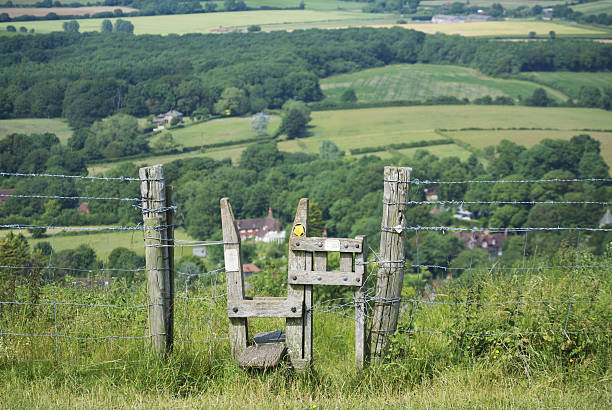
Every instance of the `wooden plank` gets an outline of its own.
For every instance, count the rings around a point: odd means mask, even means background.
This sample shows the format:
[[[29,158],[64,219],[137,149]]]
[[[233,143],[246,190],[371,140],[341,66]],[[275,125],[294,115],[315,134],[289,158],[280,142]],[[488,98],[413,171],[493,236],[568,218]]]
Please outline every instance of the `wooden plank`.
[[[290,238],[290,250],[297,251],[301,251],[318,252],[322,251],[331,252],[350,252],[352,253],[359,252],[363,249],[363,245],[360,240],[349,238],[336,238],[314,237],[296,237],[294,238]]]
[[[241,259],[241,244],[232,209],[228,198],[222,198],[220,202],[224,248],[224,253],[226,276],[226,282],[228,311],[232,304],[244,301],[244,283]],[[247,346],[248,335],[247,320],[245,317],[230,317],[230,325],[229,334],[231,350],[235,359],[239,358]]]
[[[147,290],[149,306],[149,330],[153,349],[156,353],[161,354],[170,351],[171,347],[168,321],[171,317],[170,310],[170,298],[169,267],[166,212],[162,209],[166,208],[166,194],[163,170],[161,164],[156,166],[140,168],[139,173],[141,181],[141,192],[144,226],[146,268],[147,272]]]
[[[292,365],[296,368],[301,368],[301,362],[304,358],[304,331],[306,317],[301,317],[297,318],[286,318],[286,342]],[[303,237],[307,236],[308,228],[308,198],[302,198],[299,202],[294,220],[293,228],[300,223],[303,227]],[[288,261],[288,269],[306,271],[306,260],[311,258],[311,255],[303,251],[295,251],[289,250]],[[288,298],[292,300],[301,300],[303,304],[302,309],[306,306],[306,285],[293,285],[288,283]],[[294,228],[291,230],[290,238],[298,237]]]
[[[399,312],[401,292],[404,274],[403,264],[388,264],[381,264],[378,268],[377,286],[375,298],[374,314],[372,326],[372,344],[371,351],[374,359],[381,359],[385,353],[389,334],[393,333],[396,329]],[[408,201],[409,183],[412,168],[385,167],[384,174],[383,207],[382,226],[391,227],[406,225],[402,211],[406,208],[404,204]],[[380,260],[387,261],[404,260],[404,245],[405,239],[404,230],[382,229],[380,244]]]
[[[242,367],[263,368],[268,368],[276,366],[282,360],[287,350],[285,343],[267,343],[265,344],[253,345],[246,348],[237,360],[238,365]]]
[[[266,317],[271,318],[277,317],[280,318],[293,318],[302,317],[303,313],[303,305],[302,300],[290,300],[286,298],[277,298],[273,300],[270,298],[261,299],[257,297],[251,300],[233,301],[228,303],[227,311],[230,318]]]
[[[367,342],[366,338],[367,333],[366,329],[367,323],[367,315],[365,297],[366,285],[365,287],[366,274],[365,264],[366,258],[366,251],[355,255],[355,272],[361,276],[362,286],[357,289],[355,293],[355,357],[356,367],[360,370],[365,368],[367,361]],[[363,240],[363,249],[366,249],[366,236],[360,236],[356,238],[359,238]]]
[[[362,275],[354,272],[336,271],[289,271],[289,278],[288,283],[291,284],[318,285],[328,285],[351,286],[361,286],[362,282]],[[350,261],[352,265],[352,260],[350,260]]]

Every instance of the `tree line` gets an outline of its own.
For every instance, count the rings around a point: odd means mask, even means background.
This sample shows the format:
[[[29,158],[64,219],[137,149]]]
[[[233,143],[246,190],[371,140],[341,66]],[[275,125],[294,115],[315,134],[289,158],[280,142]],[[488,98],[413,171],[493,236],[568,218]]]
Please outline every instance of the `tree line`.
[[[0,118],[31,117],[65,117],[73,128],[88,126],[97,120],[119,112],[141,117],[166,111],[173,108],[188,115],[213,113],[218,102],[228,93],[242,101],[232,113],[258,112],[265,108],[279,108],[290,99],[311,102],[323,99],[319,79],[327,76],[398,63],[414,63],[451,64],[473,67],[488,75],[504,75],[521,72],[566,70],[577,71],[599,71],[612,69],[612,45],[580,40],[561,40],[519,43],[503,42],[443,35],[430,35],[400,28],[384,29],[361,28],[341,30],[297,30],[291,33],[284,32],[214,35],[191,34],[180,36],[132,36],[121,33],[54,33],[41,35],[6,37],[0,45]],[[239,89],[231,93],[227,89]]]

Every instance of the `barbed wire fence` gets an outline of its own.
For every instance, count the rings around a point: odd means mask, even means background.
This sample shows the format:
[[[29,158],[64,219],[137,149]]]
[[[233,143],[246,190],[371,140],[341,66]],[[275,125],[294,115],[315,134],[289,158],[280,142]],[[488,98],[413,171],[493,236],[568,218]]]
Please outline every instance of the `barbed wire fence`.
[[[590,286],[586,282],[611,274],[612,263],[609,258],[596,260],[583,253],[581,234],[605,233],[612,232],[611,226],[517,226],[465,227],[461,220],[454,218],[452,224],[426,225],[404,223],[394,226],[381,224],[381,232],[390,232],[410,237],[413,254],[407,259],[387,260],[371,248],[365,292],[369,322],[374,320],[374,312],[377,306],[395,305],[400,313],[397,327],[380,329],[370,328],[372,339],[376,334],[388,339],[393,335],[411,338],[440,336],[457,342],[468,337],[472,350],[476,339],[501,344],[507,343],[507,337],[524,338],[538,337],[547,338],[560,337],[569,340],[574,336],[587,337],[597,336],[608,337],[612,334],[612,288],[609,283]],[[492,244],[500,251],[489,255],[486,263],[479,261],[477,265],[456,266],[423,262],[423,249],[422,240],[425,235],[456,235],[465,249],[481,249],[488,251],[495,233],[502,241],[511,236],[521,237],[524,245],[520,262],[507,265],[500,262],[503,243]],[[608,201],[518,200],[475,200],[451,199],[439,200],[435,197],[427,200],[408,199],[389,201],[382,200],[384,205],[392,207],[400,206],[402,215],[408,213],[411,207],[426,207],[427,211],[443,209],[452,213],[469,205],[501,206],[506,205],[543,205],[550,206],[599,207],[598,221],[612,202]],[[385,184],[410,184],[412,188],[434,190],[444,185],[499,184],[545,184],[590,183],[609,184],[612,180],[599,178],[508,180],[473,180],[457,181],[393,179],[385,178]],[[417,277],[437,271],[439,278],[424,286],[423,292],[414,292],[410,295],[405,295],[406,285],[403,292],[392,297],[377,297],[376,286],[381,266],[396,272]],[[555,264],[544,255],[527,257],[527,246],[532,234],[549,233],[563,235],[573,248],[573,261]],[[448,287],[461,275],[474,275],[485,278],[513,275],[520,277],[514,289],[498,289],[492,294],[484,294],[478,281],[464,281],[463,286]],[[354,301],[348,296],[318,302],[314,307],[315,312],[338,314],[353,320]],[[547,293],[530,282],[545,280],[550,274],[565,275],[565,284],[571,283],[564,298],[549,298]],[[567,351],[568,360],[574,361],[579,352]],[[410,189],[410,196],[418,196],[415,189]],[[588,316],[591,322],[580,322]]]
[[[414,337],[418,335],[486,339],[514,336],[519,337],[565,335],[592,335],[609,336],[612,332],[612,299],[605,286],[578,288],[584,284],[581,274],[610,273],[611,261],[594,261],[581,254],[580,235],[611,232],[612,228],[604,226],[552,226],[471,228],[462,226],[401,224],[394,226],[381,225],[381,232],[394,232],[401,235],[414,234],[414,253],[410,259],[386,260],[372,250],[364,292],[370,320],[376,305],[398,305],[399,319],[397,328],[377,331]],[[51,251],[45,263],[0,265],[3,279],[14,275],[16,284],[12,294],[0,301],[0,353],[12,361],[48,361],[71,366],[95,366],[101,364],[144,360],[137,353],[150,346],[153,337],[166,335],[150,331],[148,317],[150,308],[156,304],[148,299],[145,283],[146,266],[129,269],[107,267],[108,245],[101,266],[94,269],[54,265],[57,242],[71,232],[107,235],[107,244],[113,241],[111,233],[130,232],[139,240],[142,232],[143,247],[184,248],[222,246],[224,241],[195,241],[167,238],[163,244],[147,245],[142,223],[120,226],[64,226],[52,224],[2,224],[0,230],[48,229]],[[188,349],[193,345],[208,346],[228,340],[224,268],[218,267],[206,272],[184,272],[175,268],[177,289],[174,298],[174,348]],[[499,263],[498,255],[490,257],[488,264],[456,266],[423,262],[422,238],[431,235],[471,235],[477,240],[467,246],[483,247],[477,243],[478,235],[504,234],[517,237],[522,235],[524,244],[522,259],[519,264],[508,266]],[[545,294],[523,280],[515,289],[503,289],[491,297],[470,293],[472,288],[462,288],[458,294],[441,294],[436,284],[452,282],[457,273],[500,275],[506,272],[535,277],[543,272],[561,272],[570,276],[575,286],[568,288],[566,298],[537,298]],[[452,279],[438,279],[422,293],[382,298],[377,296],[374,289],[381,265],[415,275],[435,271],[451,274]],[[575,235],[573,263],[541,264],[526,253],[529,235],[544,233]],[[612,203],[607,201],[524,201],[433,199],[419,200],[383,201],[385,206],[420,207],[450,207],[470,205],[511,205],[596,206],[605,211]],[[143,198],[135,196],[20,194],[2,194],[2,197],[23,201],[60,200],[111,202],[141,212],[173,212],[177,209],[172,204],[153,210],[143,205]],[[384,180],[390,184],[408,184],[419,187],[437,188],[443,185],[468,184],[516,184],[611,183],[612,179],[568,179],[432,181]],[[144,182],[142,178],[120,177],[92,177],[49,174],[1,173],[3,177],[77,180],[81,183],[135,184]],[[315,313],[337,314],[353,319],[354,299],[344,296],[319,302],[312,307]],[[504,318],[506,326],[486,328],[486,320],[474,319],[476,309],[481,317]],[[40,293],[34,297],[26,278],[38,274],[41,280]],[[586,310],[599,319],[593,323],[577,323],[574,319]],[[463,322],[438,320],[445,315],[463,320]],[[119,279],[130,276],[130,281]]]
[[[28,230],[38,229],[48,231],[45,240],[50,243],[50,253],[41,261],[13,264],[0,264],[0,286],[4,287],[0,301],[0,355],[11,361],[48,362],[77,367],[94,366],[120,362],[132,363],[145,360],[142,355],[143,349],[151,349],[151,340],[162,335],[151,330],[149,318],[150,309],[156,305],[147,295],[146,277],[150,270],[145,266],[133,268],[108,267],[109,253],[117,234],[131,233],[131,246],[139,254],[148,247],[142,222],[119,226],[79,226],[48,224],[0,224],[0,232],[24,233]],[[174,348],[187,349],[193,344],[207,344],[227,340],[227,319],[218,313],[225,311],[225,288],[224,267],[219,267],[207,272],[175,270],[177,284],[181,285],[174,296],[177,326],[174,342]],[[20,206],[27,206],[29,201],[64,200],[97,202],[118,203],[117,212],[143,213],[154,211],[143,207],[143,197],[131,196],[80,195],[41,192],[25,194],[2,193],[2,199],[19,201]],[[57,251],[75,248],[89,237],[84,234],[105,235],[105,250],[96,256],[102,258],[101,266],[91,267],[78,266],[78,262],[65,266],[57,266]],[[160,180],[155,178],[110,177],[0,172],[1,177],[79,181],[83,184],[135,185],[131,191],[136,191],[139,183]],[[158,246],[174,249],[224,245],[222,241],[197,241],[171,238]],[[176,212],[176,206],[170,205],[153,212]],[[38,283],[32,283],[32,276],[37,276]]]

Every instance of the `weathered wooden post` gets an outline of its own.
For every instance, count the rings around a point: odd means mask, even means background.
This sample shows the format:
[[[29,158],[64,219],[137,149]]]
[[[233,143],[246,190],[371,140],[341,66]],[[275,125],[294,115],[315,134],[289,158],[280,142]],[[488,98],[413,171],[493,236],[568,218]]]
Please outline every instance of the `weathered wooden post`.
[[[388,335],[396,331],[401,299],[401,294],[404,275],[404,251],[405,237],[403,228],[405,223],[403,212],[406,208],[406,203],[408,199],[410,177],[412,169],[403,167],[384,167],[384,182],[382,228],[380,244],[380,259],[378,265],[377,285],[374,303],[374,314],[371,332],[371,353],[374,360],[379,360],[384,356],[388,341]]]
[[[171,274],[170,247],[174,245],[168,239],[173,237],[173,226],[167,221],[170,209],[167,202],[167,193],[163,173],[162,165],[156,165],[151,167],[145,167],[140,169],[142,209],[144,225],[145,253],[147,277],[147,289],[149,308],[149,330],[153,350],[160,355],[171,351],[173,343],[173,312],[174,298]]]
[[[312,310],[313,300],[312,285],[295,285],[288,283],[288,298],[292,300],[299,300],[302,306],[304,313],[303,317],[289,318],[286,319],[286,342],[293,367],[299,370],[303,370],[310,365],[312,358]],[[306,237],[308,233],[308,207],[309,203],[308,198],[302,198],[299,203],[296,213],[292,230],[289,238]],[[290,249],[288,260],[288,270],[312,271],[312,254],[304,251],[294,251]],[[315,265],[323,264],[322,260],[323,256],[315,254]],[[325,255],[325,265],[327,260]]]
[[[241,240],[236,226],[232,209],[228,198],[220,199],[222,227],[224,246],[224,254],[228,302],[245,300],[244,283],[241,258]],[[247,347],[248,334],[247,321],[247,317],[230,317],[230,327],[229,334],[231,350],[234,358],[238,359]],[[236,302],[233,304],[237,306],[228,306],[234,313],[238,313],[239,309]]]

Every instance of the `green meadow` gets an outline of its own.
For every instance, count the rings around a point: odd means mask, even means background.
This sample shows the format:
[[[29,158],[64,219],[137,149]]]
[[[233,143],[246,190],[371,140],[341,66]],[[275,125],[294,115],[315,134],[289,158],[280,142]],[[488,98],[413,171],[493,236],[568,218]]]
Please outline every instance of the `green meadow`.
[[[162,35],[175,34],[223,32],[227,30],[243,30],[254,24],[260,25],[263,30],[282,30],[300,28],[327,27],[333,27],[345,25],[360,25],[365,26],[379,23],[383,24],[390,22],[388,15],[370,14],[364,14],[346,11],[285,10],[264,10],[261,11],[227,12],[174,15],[131,17],[121,18],[134,23],[134,34],[158,34]],[[45,33],[55,31],[62,31],[62,21],[58,20],[19,22],[19,26],[24,25],[28,30],[34,28],[37,33]],[[79,23],[81,32],[100,30],[103,19],[81,19]],[[6,32],[6,25],[15,25],[15,22],[0,24],[0,32]]]
[[[96,252],[97,257],[104,261],[113,249],[119,247],[123,247],[132,250],[140,255],[144,255],[145,248],[144,245],[143,233],[141,230],[121,231],[94,231],[85,233],[72,231],[64,232],[57,230],[48,230],[45,237],[38,239],[31,239],[29,232],[22,232],[28,239],[31,246],[35,246],[38,242],[49,242],[55,251],[59,251],[67,249],[72,249],[82,244],[90,245]],[[175,237],[179,240],[192,240],[182,228],[175,229]],[[176,249],[176,256],[180,258],[184,254],[191,254],[192,248],[184,248]],[[0,236],[4,236],[5,232],[3,231]]]
[[[252,117],[233,117],[217,119],[198,124],[196,124],[170,130],[171,133],[176,141],[187,147],[207,145],[230,141],[237,141],[255,137],[250,125]],[[273,134],[280,125],[280,117],[276,116],[271,116],[268,125],[268,133]]]
[[[498,96],[508,96],[515,99],[531,96],[535,89],[543,86],[529,81],[499,79],[484,75],[473,69],[456,66],[421,64],[400,64],[365,70],[353,73],[337,75],[321,80],[321,87],[327,97],[332,100],[339,101],[342,94],[348,88],[354,89],[359,101],[369,102],[380,101],[419,100],[439,96],[454,96],[458,98],[467,98],[471,100],[479,97],[490,96],[494,98]],[[549,96],[558,100],[567,100],[567,96],[562,93],[546,86],[545,88]]]
[[[36,118],[34,119],[10,119],[0,120],[0,139],[1,139],[10,134],[15,133],[30,134],[37,133],[46,133],[44,132],[54,133],[64,144],[72,134],[72,131],[66,122],[61,119],[46,119]]]
[[[440,134],[442,134],[456,140],[466,143],[475,148],[483,148],[490,145],[495,145],[503,139],[509,140],[528,148],[534,145],[543,139],[569,139],[573,136],[580,134],[587,134],[596,139],[601,143],[601,154],[608,165],[612,168],[612,132],[605,132],[583,131],[575,130],[571,131],[565,130],[467,130],[463,131],[445,131]]]
[[[574,72],[559,71],[555,72],[536,72],[524,73],[520,75],[521,78],[543,84],[561,91],[573,98],[577,98],[581,87],[585,86],[596,87],[601,89],[612,88],[612,72]]]
[[[354,1],[334,0],[307,0],[309,1],[304,1],[305,9],[310,10],[328,11],[331,10],[360,10],[364,7],[363,3]],[[300,4],[300,0],[246,0],[245,3],[248,7],[256,8],[264,6],[271,7],[277,7],[281,8],[286,7],[298,7]]]
[[[280,140],[278,146],[281,151],[317,153],[323,140],[333,141],[341,149],[347,152],[353,148],[375,147],[398,143],[439,139],[447,135],[475,148],[496,144],[504,138],[511,139],[513,135],[522,137],[515,141],[529,147],[544,138],[567,138],[582,133],[587,133],[600,140],[606,161],[612,164],[612,146],[609,132],[593,132],[581,131],[586,129],[607,130],[612,127],[612,112],[598,109],[576,108],[544,108],[517,106],[495,106],[461,105],[457,106],[415,106],[326,111],[313,112],[308,137],[294,140]],[[183,158],[206,156],[219,160],[229,158],[235,163],[249,143],[190,152],[148,157],[129,161],[139,165],[164,163]],[[209,140],[220,141],[233,138],[246,130],[249,118],[229,118],[211,121],[211,125],[199,124],[197,129],[207,129]],[[418,149],[426,149],[441,156],[457,155],[464,158],[469,155],[465,148],[453,144],[449,145],[376,152],[379,156],[409,155]],[[90,165],[90,173],[104,172],[122,162],[110,162]],[[502,129],[498,131],[463,131],[459,133],[448,131],[440,133],[439,129],[458,130],[463,128]],[[184,141],[196,145],[201,145],[197,132],[184,135]],[[512,128],[547,129],[551,131],[504,131]],[[178,143],[184,143],[180,134],[172,132]]]
[[[584,14],[598,14],[603,13],[612,14],[612,0],[599,0],[595,1],[581,4],[572,5],[571,7],[574,11],[578,11]]]

